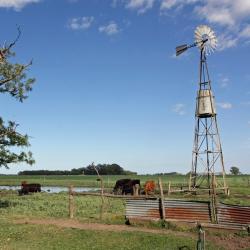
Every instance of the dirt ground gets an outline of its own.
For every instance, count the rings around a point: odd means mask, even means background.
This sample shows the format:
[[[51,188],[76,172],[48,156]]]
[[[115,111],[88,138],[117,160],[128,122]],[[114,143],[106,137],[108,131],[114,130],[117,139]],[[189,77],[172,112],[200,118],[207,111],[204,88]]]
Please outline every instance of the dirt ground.
[[[29,224],[48,225],[52,225],[63,228],[75,228],[85,230],[94,230],[107,231],[120,232],[125,231],[132,232],[136,231],[137,232],[144,232],[154,234],[170,234],[178,236],[190,237],[197,240],[197,234],[192,232],[182,232],[164,229],[152,229],[148,228],[138,227],[123,225],[114,225],[94,223],[83,223],[78,221],[74,219],[20,219],[12,221],[17,224]],[[213,228],[213,234],[206,235],[206,240],[213,242],[217,246],[223,247],[228,250],[233,250],[250,249],[250,236],[242,237],[235,235],[235,232],[230,231],[221,233],[220,232],[220,236],[217,236],[215,231]]]

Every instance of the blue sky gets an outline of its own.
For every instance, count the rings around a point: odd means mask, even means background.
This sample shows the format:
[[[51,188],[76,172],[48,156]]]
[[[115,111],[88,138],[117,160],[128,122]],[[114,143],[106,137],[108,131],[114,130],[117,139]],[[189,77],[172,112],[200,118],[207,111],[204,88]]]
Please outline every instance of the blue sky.
[[[92,163],[117,163],[126,169],[143,173],[166,172],[176,171],[184,173],[190,172],[195,121],[194,116],[196,92],[198,85],[198,68],[199,52],[196,47],[177,59],[174,55],[176,46],[185,43],[193,43],[195,26],[205,24],[215,29],[219,42],[217,51],[207,58],[218,111],[218,122],[227,172],[234,165],[239,167],[242,172],[249,173],[250,161],[249,155],[250,147],[250,60],[249,56],[250,44],[250,0],[225,0],[221,1],[209,0],[109,0],[0,0],[0,20],[1,31],[0,44],[12,40],[16,35],[16,24],[22,27],[22,36],[15,48],[17,61],[26,63],[32,58],[34,62],[27,75],[36,77],[36,84],[28,99],[22,104],[7,95],[0,95],[1,117],[7,120],[15,120],[20,124],[19,130],[31,136],[31,149],[37,162],[31,167],[24,165],[12,166],[10,170],[1,169],[1,173],[14,173],[26,169],[68,169],[81,167]]]

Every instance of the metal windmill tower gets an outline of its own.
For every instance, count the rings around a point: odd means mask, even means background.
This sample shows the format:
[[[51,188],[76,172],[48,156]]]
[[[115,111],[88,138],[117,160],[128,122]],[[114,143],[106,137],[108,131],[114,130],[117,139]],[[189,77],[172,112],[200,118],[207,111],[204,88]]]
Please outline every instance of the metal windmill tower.
[[[223,189],[227,194],[228,190],[226,180],[223,156],[219,133],[217,123],[215,103],[211,87],[211,81],[209,75],[206,56],[212,53],[216,47],[217,41],[214,31],[209,27],[205,25],[199,25],[195,31],[195,43],[191,45],[181,45],[176,48],[176,57],[191,47],[198,47],[200,51],[199,78],[199,88],[197,93],[195,117],[196,121],[195,129],[194,142],[192,157],[192,166],[190,174],[189,187],[189,191],[200,189],[204,189],[209,190],[209,195],[210,192],[214,193],[216,189]],[[219,174],[222,178],[216,178]]]

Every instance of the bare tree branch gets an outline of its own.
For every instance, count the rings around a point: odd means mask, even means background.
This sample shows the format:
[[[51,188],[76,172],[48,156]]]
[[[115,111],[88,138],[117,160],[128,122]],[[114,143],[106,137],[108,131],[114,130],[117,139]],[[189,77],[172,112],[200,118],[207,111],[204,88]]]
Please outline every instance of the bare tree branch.
[[[2,49],[0,49],[0,61],[3,61],[6,57],[6,56],[10,51],[10,50],[16,43],[19,39],[21,35],[21,31],[20,26],[17,27],[18,31],[18,34],[16,38],[9,46],[5,47]]]

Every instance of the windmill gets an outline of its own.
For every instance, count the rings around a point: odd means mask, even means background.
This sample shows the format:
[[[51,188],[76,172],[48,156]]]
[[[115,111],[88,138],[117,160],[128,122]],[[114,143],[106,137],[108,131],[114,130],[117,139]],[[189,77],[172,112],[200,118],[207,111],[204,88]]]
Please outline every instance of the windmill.
[[[192,156],[192,165],[189,182],[189,190],[194,191],[201,189],[209,190],[209,195],[211,191],[215,192],[215,189],[219,189],[224,190],[226,194],[228,191],[226,180],[223,156],[217,121],[217,116],[214,98],[211,87],[211,80],[210,80],[207,62],[207,55],[209,55],[216,49],[217,43],[217,39],[213,30],[209,27],[205,25],[200,25],[195,30],[195,42],[190,45],[186,44],[176,47],[176,56],[180,55],[190,48],[194,47],[198,47],[200,51],[199,80],[199,88],[197,93],[195,119],[195,129],[194,142]],[[222,176],[222,178],[217,178],[217,176]]]

